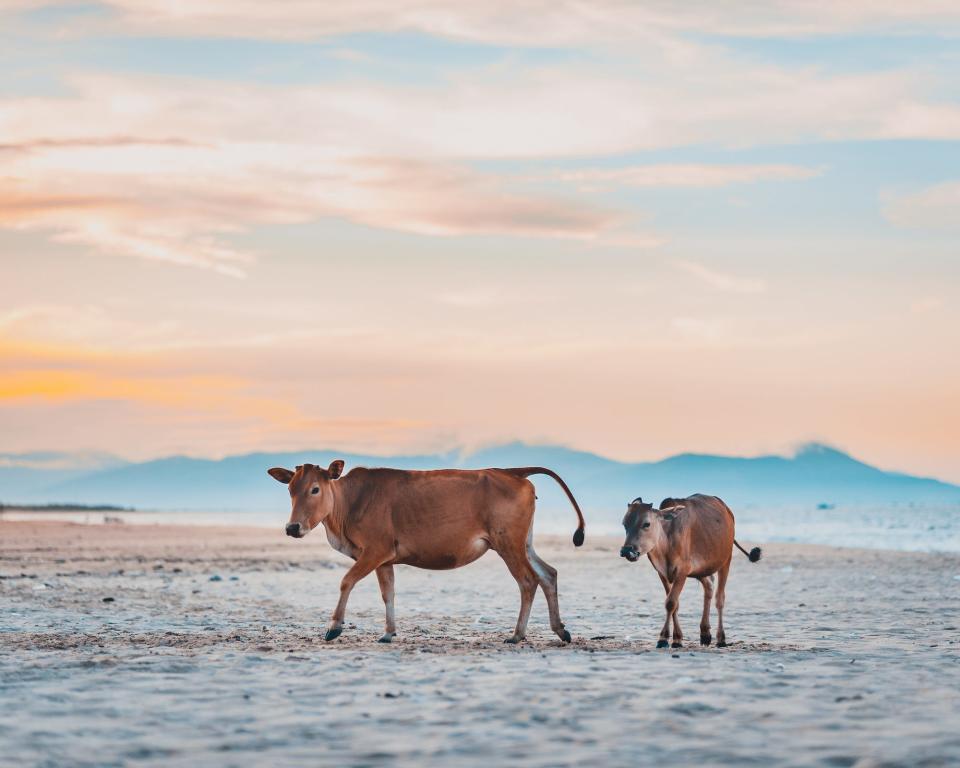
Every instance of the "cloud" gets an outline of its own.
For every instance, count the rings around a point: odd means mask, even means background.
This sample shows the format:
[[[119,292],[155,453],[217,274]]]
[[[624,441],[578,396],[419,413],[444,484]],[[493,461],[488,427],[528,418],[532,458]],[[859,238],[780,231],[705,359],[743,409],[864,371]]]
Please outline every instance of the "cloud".
[[[905,228],[956,231],[960,230],[960,181],[949,181],[931,186],[914,193],[897,196],[889,196],[883,207],[884,214],[891,223]]]
[[[639,211],[609,209],[583,198],[592,185],[717,187],[726,184],[809,178],[820,171],[795,165],[656,165],[568,172],[560,177],[581,187],[531,183],[515,165],[532,160],[599,157],[694,144],[735,147],[777,143],[865,139],[960,137],[960,105],[937,102],[929,73],[895,72],[828,74],[813,68],[789,69],[737,58],[724,49],[656,32],[641,45],[570,64],[457,69],[426,85],[327,80],[313,84],[271,85],[186,78],[71,73],[57,96],[0,97],[0,226],[46,231],[55,239],[100,252],[200,268],[242,278],[259,255],[243,236],[258,227],[335,218],[366,226],[428,236],[496,235],[570,240],[628,249],[656,246],[661,240],[642,226]],[[131,0],[111,4],[121,24],[146,22],[191,34],[222,22],[256,25],[261,37],[288,19],[295,28],[342,31],[367,23],[393,29],[433,29],[438,34],[494,34],[517,18],[531,26],[540,17],[552,36],[573,42],[579,29],[609,29],[617,13],[641,13],[657,29],[680,29],[669,4],[639,10],[609,3],[591,11],[572,4],[556,15],[551,4],[497,5],[475,9],[432,2],[402,2],[373,23],[343,5],[289,3],[228,5],[206,0],[172,15],[166,2]]]
[[[914,301],[910,306],[911,311],[917,314],[925,314],[941,310],[944,306],[944,302],[940,297],[934,296],[924,296]]]
[[[98,6],[110,12],[75,20],[71,26],[98,33],[111,30],[131,34],[170,35],[206,37],[265,37],[277,39],[309,39],[368,32],[389,33],[408,32],[501,45],[544,46],[598,44],[632,44],[654,35],[688,33],[747,36],[802,37],[862,32],[867,33],[913,34],[924,31],[950,35],[960,30],[960,13],[954,4],[940,0],[919,0],[912,2],[854,0],[838,3],[825,0],[774,0],[764,3],[716,3],[705,0],[683,3],[660,0],[638,3],[621,0],[595,0],[591,2],[528,0],[493,0],[481,4],[458,0],[371,0],[361,3],[305,3],[300,0],[275,0],[269,4],[248,0],[204,0],[175,4],[158,0],[103,0]],[[10,8],[64,7],[64,0],[7,0]]]
[[[593,189],[614,186],[645,187],[682,187],[705,188],[763,181],[781,181],[810,179],[821,174],[821,169],[785,164],[725,165],[683,164],[657,164],[651,165],[586,169],[559,173],[560,180],[576,183],[582,187]]]
[[[488,309],[503,303],[503,298],[498,294],[489,290],[468,290],[446,292],[439,295],[436,300],[440,303],[454,307],[466,309]]]
[[[54,139],[38,138],[16,143],[0,144],[0,152],[26,152],[54,148],[146,146],[199,146],[194,143],[184,139],[172,138],[155,138],[120,136],[92,136],[61,139]]]
[[[339,212],[342,217],[361,223],[385,228],[430,235],[496,234],[587,240],[595,239],[619,222],[615,215],[585,204],[540,196],[523,195],[506,191],[502,180],[462,168],[410,160],[374,158],[355,162],[350,196]]]
[[[713,288],[720,291],[731,293],[750,294],[763,293],[766,289],[765,281],[755,278],[735,276],[720,272],[695,262],[681,260],[675,262],[676,267]]]
[[[232,236],[261,224],[308,221],[330,216],[373,227],[423,235],[446,236],[483,234],[602,241],[605,233],[624,236],[625,217],[590,204],[549,195],[511,190],[505,179],[451,163],[367,157],[334,157],[314,146],[222,143],[214,147],[181,146],[145,149],[140,145],[91,149],[60,145],[7,162],[13,178],[0,179],[0,226],[51,231],[56,240],[83,245],[102,252],[209,269],[240,278],[258,254],[232,244]]]

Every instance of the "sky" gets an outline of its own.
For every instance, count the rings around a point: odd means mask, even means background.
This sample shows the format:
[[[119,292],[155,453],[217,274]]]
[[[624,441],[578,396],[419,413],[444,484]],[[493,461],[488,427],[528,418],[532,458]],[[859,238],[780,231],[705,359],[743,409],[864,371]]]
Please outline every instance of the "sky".
[[[625,460],[652,460],[683,451],[749,455],[786,452],[808,440],[827,442],[877,465],[960,482],[960,4],[938,0],[707,2],[364,0],[356,3],[239,0],[60,2],[0,0],[0,450],[104,451],[137,460],[176,453],[213,457],[250,451],[329,447],[385,454],[444,450],[516,440],[566,445]]]

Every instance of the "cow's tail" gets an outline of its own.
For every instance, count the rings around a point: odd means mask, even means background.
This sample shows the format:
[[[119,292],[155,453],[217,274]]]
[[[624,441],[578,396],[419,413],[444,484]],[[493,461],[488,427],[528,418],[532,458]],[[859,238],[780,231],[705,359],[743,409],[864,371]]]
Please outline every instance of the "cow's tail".
[[[749,552],[742,547],[735,539],[734,542],[735,545],[750,561],[754,563],[760,560],[762,556],[762,552],[761,548],[757,547],[752,548]]]
[[[578,527],[573,535],[573,544],[578,547],[582,545],[584,541],[585,531],[585,521],[581,510],[575,498],[569,488],[561,477],[553,471],[547,468],[541,467],[526,467],[524,468],[516,468],[505,470],[512,474],[525,478],[531,475],[540,474],[546,475],[554,479],[560,486],[567,496],[576,512],[578,519]]]

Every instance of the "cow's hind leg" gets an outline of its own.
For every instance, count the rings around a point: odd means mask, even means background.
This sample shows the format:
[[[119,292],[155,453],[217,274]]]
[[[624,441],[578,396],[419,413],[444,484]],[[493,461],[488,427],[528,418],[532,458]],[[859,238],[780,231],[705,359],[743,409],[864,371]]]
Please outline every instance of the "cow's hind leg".
[[[552,630],[565,642],[571,642],[571,637],[560,618],[558,599],[557,571],[537,555],[533,548],[532,543],[528,537],[527,550],[528,558],[542,588],[547,601],[550,620]]]
[[[378,642],[385,643],[390,643],[395,636],[396,630],[394,608],[394,571],[393,566],[388,564],[377,567],[376,572],[382,596],[385,606],[385,632]]]
[[[710,609],[711,603],[714,593],[712,576],[698,578],[703,588],[704,596],[704,602],[703,613],[700,625],[700,643],[704,646],[709,646],[712,641],[710,622]]]
[[[340,635],[342,631],[346,605],[350,594],[355,584],[366,576],[377,567],[382,560],[374,559],[362,555],[347,572],[341,582],[339,601],[335,609],[325,636],[325,641],[331,641]]]
[[[520,592],[521,600],[520,610],[514,634],[504,642],[513,644],[521,642],[524,638],[529,617],[538,582],[538,577],[532,565],[528,560],[525,548],[522,544],[518,547],[514,546],[496,550],[506,564],[511,573],[517,582]]]
[[[727,646],[723,622],[723,613],[725,601],[725,587],[730,566],[730,559],[718,570],[718,579],[715,599],[718,615],[717,647],[725,647]]]

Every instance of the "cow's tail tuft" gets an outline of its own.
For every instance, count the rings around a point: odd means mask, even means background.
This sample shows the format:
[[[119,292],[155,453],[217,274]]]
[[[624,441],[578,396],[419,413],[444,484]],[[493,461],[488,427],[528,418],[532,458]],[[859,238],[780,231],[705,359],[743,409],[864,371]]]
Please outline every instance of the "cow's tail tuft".
[[[735,545],[744,555],[748,557],[749,561],[755,563],[759,561],[762,556],[762,552],[761,548],[757,547],[752,548],[749,552],[745,549],[735,540],[734,541]]]
[[[583,526],[577,528],[573,535],[573,542],[576,547],[580,547],[584,542],[585,536],[585,532]]]

